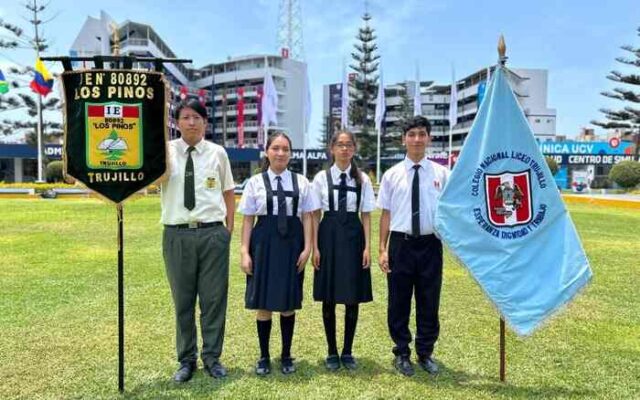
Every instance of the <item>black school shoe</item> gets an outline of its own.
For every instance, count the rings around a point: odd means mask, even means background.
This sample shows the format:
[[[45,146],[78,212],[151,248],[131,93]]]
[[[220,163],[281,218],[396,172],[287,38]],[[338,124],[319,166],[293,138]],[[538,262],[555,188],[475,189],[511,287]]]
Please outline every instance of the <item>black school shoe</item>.
[[[285,357],[281,359],[281,372],[286,375],[296,372],[296,369],[294,364],[293,363],[294,358],[290,357]]]
[[[187,363],[182,363],[174,375],[173,380],[178,383],[183,383],[188,381],[192,379],[193,374],[197,367],[196,363],[190,362],[185,362]]]
[[[355,370],[357,367],[357,363],[355,358],[350,354],[343,354],[340,359],[341,362],[344,367],[349,370]]]
[[[340,367],[340,359],[338,355],[334,354],[335,355],[330,355],[326,358],[325,363],[327,370],[331,371],[335,371],[339,369]]]
[[[223,378],[227,376],[227,371],[225,367],[218,361],[213,361],[209,366],[205,365],[205,372],[212,377],[218,379]]]
[[[435,360],[430,356],[426,357],[419,357],[418,362],[421,368],[427,372],[432,375],[435,375],[439,373],[439,367]]]
[[[259,359],[256,365],[255,370],[256,375],[260,376],[264,376],[268,375],[271,371],[271,363],[269,358],[264,357]]]
[[[394,360],[394,366],[398,372],[405,376],[410,377],[414,375],[415,373],[413,366],[408,355],[397,355]]]

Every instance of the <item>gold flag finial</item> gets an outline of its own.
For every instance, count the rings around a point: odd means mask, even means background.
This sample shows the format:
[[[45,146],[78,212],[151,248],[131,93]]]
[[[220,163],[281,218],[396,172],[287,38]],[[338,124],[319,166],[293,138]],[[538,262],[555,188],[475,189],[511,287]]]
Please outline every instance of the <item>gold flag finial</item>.
[[[501,33],[499,40],[497,48],[499,56],[499,62],[502,66],[503,65],[505,64],[508,57],[506,57],[506,46],[504,38],[504,37]]]

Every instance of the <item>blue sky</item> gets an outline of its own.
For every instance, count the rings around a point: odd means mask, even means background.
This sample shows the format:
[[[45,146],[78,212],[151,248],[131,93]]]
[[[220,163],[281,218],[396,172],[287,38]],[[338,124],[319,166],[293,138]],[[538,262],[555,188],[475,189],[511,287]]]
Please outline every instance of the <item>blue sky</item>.
[[[640,39],[635,31],[640,24],[640,8],[637,0],[581,1],[574,0],[504,1],[461,0],[457,1],[429,0],[369,0],[368,4],[384,70],[385,84],[415,78],[416,62],[419,66],[421,79],[445,83],[450,82],[452,62],[459,78],[496,62],[496,44],[500,33],[505,34],[509,64],[512,68],[543,68],[549,70],[548,106],[557,109],[557,133],[574,136],[594,118],[600,118],[599,108],[616,104],[598,94],[615,86],[605,78],[610,69],[629,70],[616,62],[614,58],[625,54],[618,46],[630,44],[640,48]],[[48,55],[66,54],[87,16],[98,17],[101,8],[119,22],[128,20],[151,24],[178,56],[193,59],[195,66],[222,61],[228,56],[277,52],[278,0],[193,0],[180,2],[164,0],[115,0],[105,1],[51,0],[48,15],[59,14],[44,27],[45,35],[53,42]],[[311,135],[315,136],[321,124],[322,102],[322,85],[340,81],[343,59],[349,60],[364,8],[364,0],[300,0],[302,7],[304,46],[310,74],[313,108]],[[0,17],[28,28],[24,20],[23,0],[1,0]],[[0,54],[0,68],[11,61],[33,65],[33,54],[24,51]]]

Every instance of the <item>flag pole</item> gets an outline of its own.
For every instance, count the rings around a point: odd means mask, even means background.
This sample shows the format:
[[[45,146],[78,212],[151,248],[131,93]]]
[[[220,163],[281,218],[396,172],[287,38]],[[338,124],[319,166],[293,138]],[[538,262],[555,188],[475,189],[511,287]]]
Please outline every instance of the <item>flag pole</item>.
[[[37,160],[38,178],[37,182],[42,183],[43,182],[43,175],[42,138],[43,119],[42,112],[42,94],[38,92],[37,95],[37,130],[36,134],[37,144]],[[34,23],[35,33],[34,41],[36,53],[36,59],[40,60],[40,41],[38,27],[38,11],[41,11],[36,6],[35,0],[33,4]]]
[[[124,298],[124,246],[123,203],[116,204],[118,228],[117,240],[118,252],[118,272],[117,276],[118,296],[118,389],[121,394],[125,392],[125,348],[124,309],[125,305]],[[112,54],[119,57],[119,39],[117,26],[112,25],[113,35],[113,45]],[[115,63],[117,69],[124,66],[119,62]]]
[[[455,77],[455,70],[452,63],[452,78],[450,98],[449,117],[449,133],[448,142],[449,146],[448,153],[448,167],[450,171],[452,167],[452,134],[453,128],[457,123],[457,83]]]
[[[376,103],[375,115],[374,120],[377,133],[376,156],[376,181],[378,185],[380,183],[381,167],[381,138],[384,127],[383,123],[386,110],[386,105],[384,91],[384,86],[383,71],[381,67],[380,69],[379,82]]]
[[[43,123],[42,118],[42,94],[37,94],[38,100],[36,103],[37,105],[37,160],[38,178],[37,182],[41,183],[44,182],[43,177],[43,168],[42,145],[42,127]]]
[[[377,147],[376,168],[376,182],[379,186],[380,182],[381,168],[381,134],[382,126],[381,124],[377,131]]]
[[[124,296],[124,284],[123,277],[124,273],[123,244],[124,229],[123,228],[123,206],[121,203],[116,206],[117,211],[118,231],[117,239],[118,245],[118,272],[117,276],[118,296],[118,364],[118,389],[120,393],[123,393],[125,388],[124,371]]]
[[[303,111],[303,135],[302,139],[303,145],[303,174],[306,178],[307,174],[307,148],[306,139],[307,131],[305,127],[306,127],[306,111]]]
[[[505,334],[505,322],[503,318],[500,318],[500,348],[499,346],[500,354],[500,366],[499,373],[500,381],[504,383],[506,380],[506,356],[505,341],[506,343]]]
[[[302,140],[303,144],[303,174],[306,178],[308,169],[307,150],[308,142],[307,138],[308,134],[308,126],[310,117],[311,107],[311,97],[309,80],[308,65],[305,64],[304,71],[304,98],[302,103],[303,105],[303,124],[302,128],[303,134]]]
[[[448,165],[448,169],[451,170],[452,164],[452,127],[450,124],[449,129],[449,138]]]
[[[500,321],[500,352],[499,350],[500,364],[499,377],[501,382],[506,382],[506,332],[505,321],[501,316]],[[499,56],[498,63],[500,66],[504,66],[508,57],[506,57],[506,46],[503,35],[500,36],[497,49]]]

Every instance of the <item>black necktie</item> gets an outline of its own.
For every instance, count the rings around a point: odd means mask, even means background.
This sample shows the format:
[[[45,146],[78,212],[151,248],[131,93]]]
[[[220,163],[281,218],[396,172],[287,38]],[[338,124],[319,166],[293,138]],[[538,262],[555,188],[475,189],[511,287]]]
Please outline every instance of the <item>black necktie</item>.
[[[278,205],[277,220],[278,224],[277,228],[281,236],[285,236],[287,233],[287,216],[286,197],[282,185],[282,178],[279,176],[276,177],[277,183],[277,197]]]
[[[346,173],[340,173],[340,181],[338,195],[338,205],[339,219],[342,223],[346,221],[347,203],[347,187],[346,180],[347,176]]]
[[[414,173],[412,184],[411,204],[412,216],[411,220],[412,222],[412,236],[420,236],[420,210],[419,203],[420,205],[419,182],[419,173],[420,165],[414,165],[413,168],[415,172]]]
[[[194,171],[194,167],[193,160],[191,154],[195,149],[195,147],[191,146],[187,149],[188,157],[186,163],[184,181],[184,207],[189,210],[193,210],[195,206],[195,194]]]

